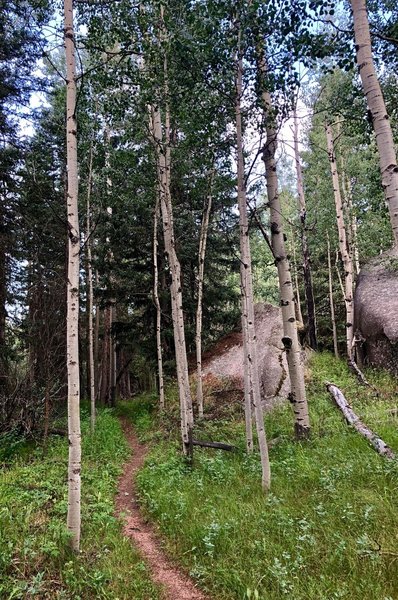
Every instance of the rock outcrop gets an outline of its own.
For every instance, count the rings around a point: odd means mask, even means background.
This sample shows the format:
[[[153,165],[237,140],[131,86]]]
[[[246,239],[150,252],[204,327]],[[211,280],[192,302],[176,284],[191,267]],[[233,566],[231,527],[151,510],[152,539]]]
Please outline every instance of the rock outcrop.
[[[262,395],[265,406],[274,405],[275,401],[286,399],[290,390],[290,384],[286,357],[281,340],[283,336],[283,328],[281,312],[280,308],[267,304],[260,303],[255,306],[255,316],[257,339],[257,347]],[[212,375],[219,378],[227,378],[235,381],[243,388],[243,349],[241,332],[235,332],[221,339],[209,354],[204,356],[203,365],[203,376]]]
[[[355,332],[357,341],[358,359],[362,363],[385,368],[398,375],[398,257],[390,253],[386,253],[374,259],[362,269],[357,282],[354,300]]]

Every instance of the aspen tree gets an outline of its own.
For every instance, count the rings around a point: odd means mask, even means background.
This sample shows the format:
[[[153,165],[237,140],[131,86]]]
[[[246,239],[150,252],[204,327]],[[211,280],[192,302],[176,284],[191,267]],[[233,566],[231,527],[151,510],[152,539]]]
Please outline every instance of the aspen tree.
[[[91,204],[90,206],[92,183],[93,161],[93,145],[91,141],[89,155],[89,167],[87,187],[86,214],[86,236],[87,270],[87,311],[88,325],[87,329],[88,343],[88,363],[89,379],[90,401],[90,419],[91,431],[93,432],[95,428],[96,414],[95,376],[94,357],[94,339],[93,316],[93,283],[92,260],[91,219]]]
[[[345,278],[344,283],[344,296],[346,311],[346,342],[347,356],[349,363],[353,358],[354,327],[353,276],[353,270],[351,256],[348,244],[346,229],[344,218],[343,209],[335,151],[334,147],[333,132],[330,124],[326,123],[325,128],[328,154],[333,184],[333,188],[336,211],[336,215],[339,239],[339,247],[341,256],[343,261]]]
[[[153,134],[158,164],[158,175],[160,183],[160,200],[165,249],[169,264],[171,275],[171,294],[172,314],[178,384],[180,401],[181,432],[184,453],[188,443],[188,429],[193,427],[192,401],[190,393],[187,356],[186,351],[184,321],[182,306],[182,294],[181,267],[175,249],[174,227],[172,206],[166,164],[166,153],[163,138],[160,111],[156,106],[152,112]]]
[[[272,246],[278,273],[284,335],[282,341],[286,352],[291,386],[290,398],[295,416],[295,434],[298,439],[307,438],[310,433],[310,424],[304,377],[304,369],[297,329],[295,311],[295,303],[290,266],[286,250],[281,207],[278,191],[278,184],[275,155],[277,146],[277,134],[274,123],[274,117],[271,96],[262,84],[261,89],[261,95],[266,127],[266,141],[263,151],[263,159],[265,168],[268,202],[270,209],[271,233]],[[258,67],[260,80],[265,77],[267,69],[265,58],[262,49],[258,48]]]
[[[373,59],[366,0],[350,0],[353,14],[356,54],[357,64],[374,130],[378,149],[381,175],[385,199],[388,207],[394,238],[395,251],[397,251],[398,241],[398,170],[397,159],[391,126],[380,84],[377,77]]]
[[[203,214],[200,234],[198,258],[197,308],[196,313],[196,333],[195,337],[196,349],[197,377],[197,400],[199,417],[203,418],[203,395],[202,372],[202,315],[203,293],[204,273],[205,259],[209,221],[212,205],[212,190],[214,175],[214,170],[213,168],[210,175],[209,190],[206,205]]]
[[[81,446],[80,413],[79,354],[79,267],[80,245],[78,210],[78,176],[77,143],[76,96],[76,73],[75,44],[73,20],[73,0],[64,0],[64,38],[66,58],[66,84],[67,88],[66,107],[67,178],[68,256],[67,307],[67,368],[68,390],[68,432],[69,448],[68,471],[68,498],[67,527],[71,534],[71,544],[74,551],[78,553],[80,546],[81,511]]]
[[[238,36],[238,51],[236,81],[236,101],[235,108],[237,151],[237,186],[239,217],[240,245],[241,274],[242,313],[245,359],[249,368],[248,373],[245,377],[245,389],[249,381],[251,388],[249,398],[245,397],[246,423],[246,428],[248,427],[249,413],[251,417],[250,395],[254,410],[262,469],[262,486],[264,490],[270,489],[271,476],[267,442],[264,424],[263,410],[262,406],[256,343],[257,343],[255,327],[252,279],[252,272],[248,222],[247,215],[247,202],[244,163],[241,107],[242,95],[243,61],[241,50],[241,33],[239,29]],[[249,440],[246,441],[249,449]]]
[[[163,363],[161,333],[161,309],[158,289],[159,285],[158,254],[158,225],[160,196],[160,192],[158,192],[154,213],[153,234],[153,260],[154,272],[153,293],[156,310],[156,338],[157,352],[158,374],[159,398],[159,405],[161,410],[164,410],[165,406],[164,388]]]
[[[327,233],[327,247],[328,269],[329,295],[330,308],[331,314],[331,318],[333,335],[333,339],[334,351],[336,358],[339,358],[338,344],[337,335],[337,330],[336,325],[334,304],[333,291],[333,286],[332,273],[331,260],[330,243],[329,236]]]
[[[300,155],[299,152],[297,112],[295,108],[294,113],[294,147],[298,197],[299,199],[299,213],[301,228],[301,241],[303,260],[303,270],[305,294],[307,308],[308,322],[308,334],[310,347],[315,350],[317,349],[316,322],[315,307],[312,278],[310,255],[307,237],[306,213],[307,214]]]

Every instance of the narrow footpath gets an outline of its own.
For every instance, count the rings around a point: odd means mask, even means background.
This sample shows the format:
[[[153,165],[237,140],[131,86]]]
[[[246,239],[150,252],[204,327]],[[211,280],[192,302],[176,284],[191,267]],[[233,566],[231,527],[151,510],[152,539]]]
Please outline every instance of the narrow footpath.
[[[192,581],[175,566],[169,560],[162,549],[160,540],[153,528],[145,519],[141,513],[137,497],[135,478],[136,473],[143,465],[147,451],[147,447],[139,442],[132,426],[128,419],[122,419],[123,430],[132,452],[132,456],[123,468],[123,472],[119,480],[116,501],[116,514],[124,520],[124,535],[132,539],[136,547],[149,567],[153,581],[162,587],[165,600],[211,600],[197,589]]]

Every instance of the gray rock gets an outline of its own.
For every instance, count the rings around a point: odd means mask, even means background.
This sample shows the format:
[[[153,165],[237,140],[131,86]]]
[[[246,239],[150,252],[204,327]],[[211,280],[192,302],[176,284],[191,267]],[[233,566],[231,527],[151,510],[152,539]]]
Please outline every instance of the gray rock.
[[[281,309],[272,305],[260,303],[255,306],[255,316],[257,339],[257,347],[262,395],[265,407],[273,405],[280,400],[286,399],[290,390],[290,383],[286,358],[282,343],[283,329]],[[232,336],[226,336],[224,343],[222,338],[217,345],[217,351],[211,353],[211,357],[204,361],[203,374],[217,376],[215,377],[233,379],[239,383],[243,389],[243,354],[242,333],[237,333]]]
[[[398,259],[393,253],[386,253],[374,259],[362,269],[357,282],[354,299],[355,335],[360,341],[358,346],[359,358],[362,363],[385,368],[398,375]]]

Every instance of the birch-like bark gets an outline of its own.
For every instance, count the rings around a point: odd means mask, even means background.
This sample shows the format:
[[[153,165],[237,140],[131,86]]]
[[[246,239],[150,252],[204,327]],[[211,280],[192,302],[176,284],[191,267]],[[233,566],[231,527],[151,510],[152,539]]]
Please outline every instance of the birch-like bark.
[[[398,240],[398,170],[397,159],[389,116],[387,112],[381,87],[377,77],[373,59],[366,0],[351,0],[353,16],[357,64],[372,121],[378,149],[381,175],[385,199],[388,206],[391,224],[393,232],[395,250],[397,250]]]
[[[245,305],[245,294],[242,285],[243,279],[243,275],[242,271],[243,267],[241,263],[241,295],[242,307],[243,307],[241,319],[242,327],[243,351],[244,386],[244,399],[245,421],[246,445],[246,449],[248,453],[252,453],[254,448],[253,441],[253,430],[252,423],[253,425],[252,412],[252,386],[251,365],[248,359],[247,338],[248,340],[247,317],[247,309]]]
[[[156,310],[156,334],[157,352],[158,374],[159,400],[159,405],[161,410],[164,410],[165,406],[164,388],[163,367],[162,342],[161,337],[161,309],[158,290],[159,286],[158,277],[159,272],[158,267],[158,225],[160,194],[157,198],[154,212],[153,235],[153,256],[154,272],[153,293]]]
[[[93,161],[93,147],[91,142],[90,148],[89,161],[89,168],[87,186],[86,217],[86,241],[87,263],[87,313],[88,355],[89,384],[90,396],[90,420],[91,430],[93,433],[95,428],[96,414],[95,376],[94,359],[94,346],[93,323],[93,284],[92,261],[91,218],[91,195],[92,183]]]
[[[94,362],[94,371],[95,375],[94,379],[95,383],[95,397],[98,398],[100,385],[99,384],[99,340],[100,318],[100,308],[98,302],[96,302],[95,313],[95,320],[93,340]],[[97,268],[95,274],[95,281],[96,287],[98,290],[99,282],[99,276]]]
[[[246,337],[244,348],[249,369],[249,380],[251,384],[251,399],[253,404],[262,468],[262,486],[265,491],[270,488],[271,476],[267,442],[264,424],[264,420],[261,396],[256,340],[252,278],[252,271],[247,212],[247,200],[244,167],[244,162],[241,107],[242,95],[243,61],[240,48],[240,31],[239,33],[236,84],[236,103],[235,108],[237,151],[237,188],[239,215],[241,274],[242,306],[242,312],[244,329],[243,333]],[[246,412],[246,423],[249,417]]]
[[[351,259],[355,268],[355,273],[358,275],[360,271],[359,256],[357,234],[357,224],[356,217],[354,212],[352,196],[352,191],[350,181],[345,172],[344,167],[344,160],[342,156],[341,163],[342,169],[341,176],[342,188],[344,201],[344,205],[346,209],[346,220],[349,230],[349,247],[351,251]]]
[[[300,291],[299,286],[298,269],[296,257],[296,253],[294,240],[293,235],[293,228],[291,228],[292,244],[291,243],[292,252],[294,273],[295,285],[295,292],[296,300],[295,305],[296,315],[296,319],[302,328],[304,322],[302,313]]]
[[[186,452],[188,441],[188,429],[193,427],[192,401],[189,384],[188,366],[185,339],[185,332],[182,299],[182,292],[181,269],[175,248],[174,228],[171,198],[169,185],[170,181],[167,172],[171,165],[167,161],[166,151],[162,131],[160,110],[156,107],[152,110],[153,136],[157,155],[158,175],[160,186],[160,200],[165,249],[171,274],[171,299],[177,375],[180,403],[181,430],[183,445],[183,451]]]
[[[308,245],[306,223],[306,205],[301,164],[299,151],[298,132],[298,122],[296,110],[294,112],[294,143],[295,161],[297,181],[297,189],[299,200],[299,212],[301,228],[301,240],[303,259],[303,271],[305,292],[308,320],[308,336],[310,347],[317,351],[316,318],[311,267],[309,246]]]
[[[207,203],[203,215],[199,243],[197,297],[196,324],[196,336],[195,334],[196,350],[197,378],[197,401],[199,418],[202,418],[204,413],[203,398],[202,371],[202,315],[203,293],[204,273],[205,259],[209,221],[212,205],[212,189],[214,174],[213,169],[210,176],[209,193],[207,199]]]
[[[271,97],[268,91],[264,87],[261,94],[263,108],[266,124],[266,141],[263,151],[267,189],[268,202],[270,207],[271,235],[273,250],[278,273],[284,335],[282,341],[286,352],[291,386],[290,398],[295,416],[295,434],[298,439],[310,437],[310,424],[304,377],[304,369],[296,323],[294,295],[290,266],[285,246],[281,205],[278,192],[278,184],[275,155],[277,146],[277,133],[274,125],[274,121]],[[260,80],[264,78],[267,68],[265,57],[260,55],[258,64]]]
[[[352,409],[340,389],[332,383],[327,382],[326,387],[336,404],[343,414],[347,422],[355,428],[357,432],[367,439],[378,453],[390,460],[396,460],[396,456],[393,451],[384,441],[365,425]]]
[[[81,512],[81,442],[80,417],[79,349],[79,269],[80,241],[78,211],[78,172],[77,149],[76,94],[76,73],[75,44],[73,20],[73,0],[64,0],[64,39],[66,58],[66,132],[67,154],[67,208],[68,230],[68,270],[67,293],[67,369],[68,391],[68,434],[69,448],[68,471],[68,499],[67,526],[71,536],[71,546],[74,551],[78,553],[80,546]]]
[[[334,353],[337,359],[339,357],[338,344],[337,333],[334,304],[333,291],[332,268],[331,263],[331,257],[330,246],[329,235],[327,235],[327,247],[328,269],[329,295],[331,317],[333,336]]]
[[[171,149],[170,138],[171,126],[169,98],[169,87],[167,45],[167,32],[164,19],[164,8],[162,4],[160,8],[161,28],[161,41],[163,48],[164,99],[165,103],[165,116],[164,153],[164,174],[161,179],[165,184],[165,192],[162,196],[161,209],[165,240],[165,247],[171,269],[172,281],[171,291],[172,301],[172,308],[174,305],[174,314],[173,319],[176,323],[177,336],[175,340],[176,345],[177,367],[177,374],[180,370],[180,383],[185,405],[187,430],[192,429],[194,424],[192,399],[190,390],[188,366],[185,336],[185,328],[183,308],[182,289],[181,268],[176,250],[171,193],[170,189],[171,177]],[[157,115],[160,127],[156,127],[161,134],[161,126],[160,111]]]
[[[349,362],[353,359],[353,355],[354,327],[353,328],[354,318],[353,285],[353,270],[351,256],[349,249],[344,218],[337,165],[334,147],[333,133],[330,124],[326,123],[325,127],[327,142],[327,147],[332,177],[339,241],[339,247],[344,267],[344,296],[346,311],[346,340],[347,358]]]

